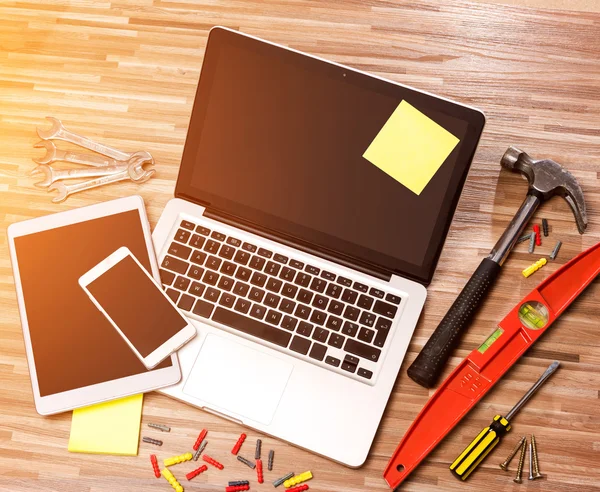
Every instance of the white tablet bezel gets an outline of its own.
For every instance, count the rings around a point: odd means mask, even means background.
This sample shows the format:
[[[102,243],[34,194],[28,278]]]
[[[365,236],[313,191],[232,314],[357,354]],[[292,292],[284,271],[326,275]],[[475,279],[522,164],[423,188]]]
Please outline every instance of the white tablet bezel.
[[[103,382],[42,397],[40,393],[20,276],[15,246],[15,238],[90,220],[135,210],[139,212],[153,277],[159,282],[160,277],[152,242],[150,226],[145,211],[143,199],[139,196],[131,196],[106,202],[12,224],[8,227],[7,232],[10,256],[12,264],[18,303],[32,388],[36,410],[40,415],[50,415],[130,395],[151,391],[180,382],[181,372],[176,354],[171,355],[172,366],[115,380]]]
[[[113,326],[140,360],[148,369],[152,369],[170,355],[181,347],[196,335],[196,330],[180,312],[176,305],[165,293],[161,287],[161,284],[152,278],[138,260],[127,247],[121,247],[79,278],[79,284],[100,312],[102,312],[107,319]],[[100,303],[88,289],[88,285],[112,268],[126,257],[131,257],[135,262],[143,273],[152,281],[161,295],[173,308],[179,315],[186,324],[179,331],[149,354],[145,358],[137,349]]]

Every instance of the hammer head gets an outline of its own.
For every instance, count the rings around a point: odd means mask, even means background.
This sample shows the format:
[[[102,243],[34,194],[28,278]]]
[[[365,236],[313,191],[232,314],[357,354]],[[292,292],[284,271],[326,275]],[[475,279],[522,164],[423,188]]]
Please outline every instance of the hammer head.
[[[561,196],[566,200],[573,212],[579,233],[583,235],[588,223],[584,198],[582,189],[574,176],[558,163],[550,159],[534,160],[526,153],[514,147],[509,147],[501,160],[501,166],[514,172],[519,172],[526,176],[529,184],[528,194],[532,194],[544,201],[556,195]]]

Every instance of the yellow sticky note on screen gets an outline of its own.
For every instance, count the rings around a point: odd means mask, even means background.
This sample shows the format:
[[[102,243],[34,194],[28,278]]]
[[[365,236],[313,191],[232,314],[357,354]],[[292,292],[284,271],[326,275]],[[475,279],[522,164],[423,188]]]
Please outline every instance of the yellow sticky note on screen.
[[[392,114],[363,155],[364,158],[418,195],[420,194],[458,143],[459,139],[437,123],[403,100]]]
[[[136,456],[138,452],[141,416],[142,410],[143,394],[132,396],[79,409],[73,411],[70,437],[68,447],[69,452]]]

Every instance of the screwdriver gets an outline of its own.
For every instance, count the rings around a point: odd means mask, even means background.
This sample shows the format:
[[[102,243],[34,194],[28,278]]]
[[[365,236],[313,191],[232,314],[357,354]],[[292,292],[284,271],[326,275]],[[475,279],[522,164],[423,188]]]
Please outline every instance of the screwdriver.
[[[511,429],[510,421],[548,378],[556,371],[560,364],[558,361],[554,361],[546,370],[533,386],[529,390],[509,412],[506,416],[496,415],[490,425],[482,430],[478,436],[472,441],[451,465],[450,469],[455,476],[462,480],[466,480],[483,459],[487,456],[498,443]]]

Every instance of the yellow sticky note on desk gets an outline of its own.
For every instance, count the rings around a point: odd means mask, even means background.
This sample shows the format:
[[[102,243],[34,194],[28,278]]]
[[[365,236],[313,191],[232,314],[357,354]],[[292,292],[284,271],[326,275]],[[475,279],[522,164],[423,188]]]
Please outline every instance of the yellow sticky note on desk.
[[[458,143],[459,139],[405,101],[402,101],[395,110],[364,153],[364,158],[418,195],[420,194]]]
[[[143,398],[143,394],[139,394],[120,399],[78,409],[73,411],[70,437],[68,447],[69,452],[136,456],[138,452],[139,437]]]

